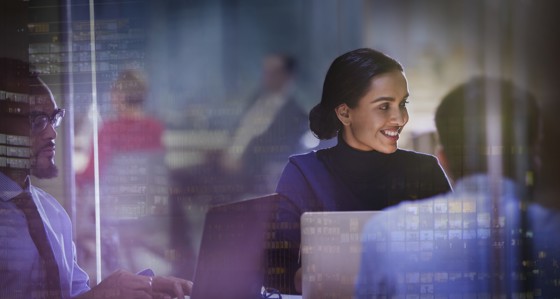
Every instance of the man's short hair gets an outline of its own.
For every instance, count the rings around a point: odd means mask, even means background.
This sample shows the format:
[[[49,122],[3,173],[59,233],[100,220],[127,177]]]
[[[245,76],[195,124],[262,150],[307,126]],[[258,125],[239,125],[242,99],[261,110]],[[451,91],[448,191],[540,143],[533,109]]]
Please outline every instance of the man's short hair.
[[[455,88],[445,96],[436,111],[435,121],[441,145],[446,156],[451,176],[456,179],[477,173],[484,173],[488,171],[488,160],[492,158],[502,159],[503,169],[502,174],[513,179],[523,180],[528,171],[534,171],[532,162],[534,158],[539,136],[539,109],[533,96],[528,92],[519,88],[510,82],[505,80],[477,77]],[[488,140],[490,130],[497,129],[498,124],[502,129],[489,136],[500,136],[499,140]]]
[[[0,151],[0,172],[19,177],[26,177],[30,172],[31,162],[29,158],[30,150],[30,126],[28,122],[28,117],[30,109],[30,99],[28,96],[31,92],[33,88],[32,84],[37,84],[37,75],[30,71],[30,66],[27,62],[17,59],[4,57],[0,57],[0,133],[3,137],[0,140],[0,147],[4,148],[3,152]]]
[[[17,59],[4,57],[0,57],[0,90],[5,91],[21,93],[27,94],[29,90],[30,79],[37,78],[37,74],[30,71],[30,64],[24,61]]]
[[[28,96],[32,90],[32,84],[36,83],[38,79],[36,74],[30,72],[30,66],[27,62],[17,59],[4,57],[0,57],[0,119],[0,133],[5,134],[18,134],[20,128],[15,127],[8,118],[17,116],[28,115],[30,108],[30,100]]]

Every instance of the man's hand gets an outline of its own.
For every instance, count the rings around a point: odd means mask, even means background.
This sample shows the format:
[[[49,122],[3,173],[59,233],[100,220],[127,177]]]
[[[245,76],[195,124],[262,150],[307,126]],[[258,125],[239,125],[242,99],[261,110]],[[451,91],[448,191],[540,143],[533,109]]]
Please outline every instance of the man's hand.
[[[141,276],[122,270],[117,270],[92,289],[78,297],[78,299],[115,299],[119,298],[128,299],[148,299],[152,298],[151,291],[152,293],[152,284],[153,278],[148,276]]]
[[[153,298],[161,299],[176,298],[183,299],[185,295],[190,295],[192,289],[193,283],[189,281],[175,277],[153,276],[152,292]]]
[[[157,276],[153,277],[138,275],[122,270],[117,270],[92,289],[78,297],[78,299],[147,299],[156,298],[158,299],[175,298],[183,299],[185,295],[189,295],[192,288],[192,282],[178,278]]]

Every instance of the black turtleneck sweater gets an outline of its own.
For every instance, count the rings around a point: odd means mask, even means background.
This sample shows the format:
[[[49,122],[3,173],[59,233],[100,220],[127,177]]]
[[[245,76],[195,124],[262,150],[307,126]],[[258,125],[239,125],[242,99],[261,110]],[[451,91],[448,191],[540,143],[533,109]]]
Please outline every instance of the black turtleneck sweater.
[[[339,137],[338,144],[334,147],[317,152],[317,157],[326,167],[334,179],[341,182],[341,186],[354,196],[337,200],[337,210],[351,211],[356,210],[379,210],[406,200],[412,200],[425,198],[450,191],[450,187],[447,178],[435,158],[429,155],[399,149],[395,152],[390,154],[381,153],[376,151],[360,151],[349,146],[343,139]]]
[[[352,211],[379,210],[406,200],[413,200],[430,197],[451,191],[447,178],[435,157],[430,155],[399,149],[391,154],[385,154],[375,151],[364,152],[351,148],[340,137],[338,144],[334,147],[290,157],[275,191],[287,199],[282,203],[276,221],[287,224],[285,229],[277,230],[274,241],[282,241],[278,244],[289,244],[286,248],[269,250],[269,267],[285,269],[284,275],[273,275],[267,278],[266,285],[279,289],[284,293],[294,293],[293,276],[300,266],[299,261],[300,234],[299,225],[301,214],[307,211]]]

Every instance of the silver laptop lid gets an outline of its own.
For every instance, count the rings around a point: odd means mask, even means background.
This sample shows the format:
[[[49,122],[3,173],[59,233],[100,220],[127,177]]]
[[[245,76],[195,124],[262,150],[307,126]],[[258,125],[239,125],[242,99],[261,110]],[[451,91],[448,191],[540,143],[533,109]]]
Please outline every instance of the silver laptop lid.
[[[363,227],[370,218],[381,212],[377,211],[362,211],[358,212],[305,212],[301,218],[301,251],[303,278],[303,299],[328,298],[353,298],[356,277],[358,273],[361,254],[361,239]]]

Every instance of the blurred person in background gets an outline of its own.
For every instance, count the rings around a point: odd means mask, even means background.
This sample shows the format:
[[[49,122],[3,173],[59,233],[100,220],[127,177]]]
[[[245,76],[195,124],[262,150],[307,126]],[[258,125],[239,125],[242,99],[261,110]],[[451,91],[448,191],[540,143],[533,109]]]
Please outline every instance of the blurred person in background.
[[[244,107],[237,123],[232,126],[230,143],[221,150],[205,152],[205,157],[201,163],[173,174],[175,184],[182,187],[187,181],[192,188],[179,188],[187,198],[205,198],[196,203],[200,205],[222,203],[272,193],[280,175],[286,158],[290,155],[303,151],[302,138],[307,131],[307,117],[296,96],[295,80],[297,65],[295,58],[285,54],[268,54],[262,61],[262,76],[259,88]]]
[[[41,180],[56,177],[59,171],[54,162],[57,133],[55,129],[61,122],[66,110],[58,107],[50,90],[36,74],[30,72],[29,64],[16,59],[0,58],[0,115],[0,139],[6,152],[2,151],[0,170],[0,241],[2,248],[0,252],[0,298],[147,298],[182,297],[190,292],[192,285],[189,281],[173,277],[152,276],[141,276],[122,270],[115,271],[94,287],[90,289],[88,276],[77,263],[77,257],[72,234],[72,225],[66,212],[59,202],[49,194],[31,184],[30,174]]]
[[[281,172],[285,159],[292,154],[298,153],[304,149],[301,142],[302,137],[307,130],[307,118],[295,95],[295,79],[297,68],[297,62],[293,56],[279,54],[269,54],[263,59],[261,87],[249,102],[233,134],[231,144],[224,153],[222,163],[226,173],[241,177],[240,182],[243,187],[241,191],[245,196],[258,196],[273,192]]]
[[[400,135],[409,119],[407,108],[409,97],[408,83],[401,64],[394,59],[376,50],[364,48],[345,53],[334,60],[325,77],[321,101],[309,113],[310,128],[318,139],[324,140],[337,137],[339,142],[333,147],[290,157],[277,186],[276,191],[288,200],[277,221],[293,224],[290,229],[278,232],[277,239],[289,245],[287,250],[271,251],[270,260],[284,261],[280,264],[268,266],[284,268],[284,274],[270,278],[269,286],[278,288],[285,293],[301,292],[301,283],[299,255],[300,245],[299,221],[302,214],[308,211],[352,211],[379,210],[406,200],[415,200],[451,191],[448,179],[434,156],[400,149],[396,146]]]
[[[162,141],[164,126],[161,121],[145,111],[144,106],[149,94],[148,83],[143,72],[137,69],[128,69],[121,72],[111,86],[110,101],[113,117],[107,117],[101,125],[98,134],[98,149],[100,212],[103,233],[102,240],[104,267],[109,273],[121,267],[137,271],[148,262],[157,273],[171,274],[172,261],[167,258],[171,249],[169,192],[167,167],[165,163],[165,151]],[[87,165],[83,171],[77,174],[76,180],[80,188],[79,213],[85,218],[93,221],[95,214],[93,194],[94,188],[94,153],[91,145]],[[83,264],[93,265],[95,261],[95,233],[90,225],[79,225],[78,243]]]
[[[205,152],[203,161],[199,164],[175,171],[172,176],[175,191],[170,202],[176,206],[173,210],[176,214],[172,229],[173,241],[181,253],[190,252],[197,247],[202,229],[204,214],[209,205],[227,203],[272,193],[288,156],[302,151],[304,147],[301,140],[307,129],[307,118],[297,96],[296,85],[297,62],[294,57],[281,53],[272,53],[265,56],[262,61],[261,79],[257,90],[244,107],[237,123],[232,126],[228,146],[216,151]],[[176,274],[192,275],[195,266],[187,253],[187,257],[179,257],[181,262],[175,262]]]
[[[539,112],[534,96],[505,80],[478,77],[460,85],[448,93],[437,108],[435,121],[441,145],[438,155],[440,162],[455,181],[454,192],[424,200],[404,203],[387,209],[381,214],[372,218],[363,230],[363,249],[360,272],[356,287],[356,298],[377,298],[430,295],[434,296],[470,298],[479,297],[506,298],[555,298],[559,293],[557,264],[560,242],[555,236],[560,228],[559,212],[532,202],[535,176],[539,164],[538,153],[540,129]]]
[[[116,155],[123,153],[138,151],[148,151],[163,152],[162,138],[164,127],[160,120],[146,113],[143,106],[148,96],[148,85],[144,74],[139,70],[130,69],[120,73],[112,85],[110,93],[110,102],[115,116],[102,123],[99,133],[98,144],[99,142],[99,170],[101,174]],[[89,157],[87,165],[83,171],[77,175],[77,182],[81,185],[93,182],[94,172],[94,165],[93,148],[89,149]]]

